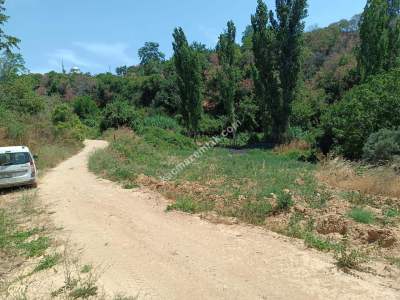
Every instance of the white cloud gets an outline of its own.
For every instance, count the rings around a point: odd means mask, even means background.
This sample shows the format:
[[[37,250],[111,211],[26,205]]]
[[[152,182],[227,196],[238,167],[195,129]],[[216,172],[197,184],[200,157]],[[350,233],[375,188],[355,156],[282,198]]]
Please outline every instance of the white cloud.
[[[87,52],[100,58],[108,58],[121,63],[121,64],[125,64],[129,65],[134,63],[133,59],[128,55],[128,45],[121,43],[108,44],[102,43],[75,42],[74,45],[86,51]]]

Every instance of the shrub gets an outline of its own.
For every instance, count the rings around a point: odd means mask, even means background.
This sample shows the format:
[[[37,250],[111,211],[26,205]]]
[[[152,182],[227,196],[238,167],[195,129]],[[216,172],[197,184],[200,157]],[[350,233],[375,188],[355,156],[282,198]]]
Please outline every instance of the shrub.
[[[378,164],[386,163],[393,160],[395,156],[400,155],[400,130],[393,130],[384,129],[372,134],[369,138],[363,149],[363,159],[371,163]]]
[[[73,103],[73,107],[74,113],[78,115],[79,118],[83,120],[92,119],[92,120],[96,118],[99,112],[99,110],[96,103],[91,97],[86,96],[76,97]]]
[[[352,159],[357,159],[362,157],[364,145],[371,134],[385,128],[395,128],[400,126],[400,99],[398,96],[400,93],[400,68],[384,74],[372,77],[367,83],[358,86],[349,91],[342,100],[331,106],[323,116],[321,121],[325,139],[333,142],[333,149],[340,154]]]
[[[142,122],[143,127],[159,128],[167,130],[171,130],[173,131],[180,132],[183,130],[182,129],[176,120],[172,118],[166,116],[158,115],[154,115],[156,116],[152,116],[144,118],[143,123]]]
[[[159,128],[146,128],[143,133],[144,138],[146,142],[154,146],[162,148],[167,148],[172,146],[179,149],[194,149],[195,145],[193,141],[189,138],[178,133],[172,131],[166,130]]]
[[[34,90],[34,80],[31,78],[26,76],[22,76],[3,84],[0,88],[1,92],[0,97],[0,102],[3,102],[8,109],[21,113],[28,114],[37,114],[42,111],[43,111],[45,107],[45,103],[43,98],[36,94]]]
[[[279,195],[277,201],[278,205],[278,209],[281,210],[286,210],[293,206],[294,202],[291,195],[288,193],[281,193],[283,194]]]
[[[371,224],[375,222],[375,218],[374,214],[370,211],[360,208],[353,208],[348,214],[348,216],[357,222],[365,224]]]
[[[104,130],[110,128],[129,127],[133,125],[135,121],[139,118],[139,114],[138,114],[133,106],[126,101],[121,100],[117,100],[110,103],[105,107],[103,114],[103,119],[101,123],[101,129]]]
[[[215,135],[220,134],[224,127],[225,120],[215,118],[205,113],[200,122],[199,128],[200,134],[205,135]]]
[[[54,125],[58,125],[60,123],[66,123],[71,121],[76,117],[73,112],[71,107],[69,105],[65,104],[60,104],[62,105],[57,106],[54,111],[52,115],[52,120]]]
[[[57,106],[53,113],[52,118],[53,123],[55,126],[55,134],[57,138],[65,140],[79,141],[83,141],[87,135],[89,129],[84,125],[82,124],[77,115],[73,113],[72,109],[69,105],[65,104],[60,104],[62,105]]]
[[[337,266],[342,269],[346,270],[355,269],[359,269],[361,264],[365,262],[367,260],[365,256],[362,253],[355,249],[348,249],[346,244],[344,244],[336,250],[335,254],[335,258],[337,262]]]

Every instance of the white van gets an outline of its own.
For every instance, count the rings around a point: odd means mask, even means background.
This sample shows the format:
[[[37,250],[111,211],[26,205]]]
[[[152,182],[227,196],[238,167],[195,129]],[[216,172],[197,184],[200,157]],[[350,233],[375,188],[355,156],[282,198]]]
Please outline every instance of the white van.
[[[33,155],[31,153],[28,147],[22,146],[18,146],[16,147],[0,147],[0,188],[3,188],[19,186],[26,186],[37,187],[37,171]]]

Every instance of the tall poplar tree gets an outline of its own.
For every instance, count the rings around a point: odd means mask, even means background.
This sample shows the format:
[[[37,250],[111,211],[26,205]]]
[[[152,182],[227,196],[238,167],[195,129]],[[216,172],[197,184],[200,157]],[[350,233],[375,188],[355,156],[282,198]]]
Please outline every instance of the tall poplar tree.
[[[399,66],[400,50],[400,0],[368,0],[361,19],[360,32],[360,44],[357,55],[358,63],[358,70],[363,81],[372,75],[378,74],[389,70],[395,67]]]
[[[360,32],[360,38],[361,42],[358,51],[358,68],[362,80],[364,80],[371,75],[377,74],[382,72],[386,69],[389,59],[389,29],[388,0],[368,0],[361,19]]]
[[[202,81],[200,60],[197,52],[189,46],[189,45],[184,32],[182,28],[176,28],[173,33],[174,43],[173,41],[174,57],[174,61],[177,74],[177,82],[180,94],[181,101],[180,106],[181,113],[186,126],[191,134],[196,135],[199,129],[199,125],[202,115],[201,89]]]
[[[236,28],[232,20],[227,23],[227,28],[225,32],[220,35],[217,47],[217,52],[221,68],[218,73],[218,82],[220,94],[224,107],[226,113],[230,124],[234,124],[236,122],[235,99],[239,76],[238,73],[238,69],[236,65]]]
[[[389,45],[388,54],[389,58],[388,63],[386,69],[389,70],[399,65],[400,51],[400,0],[388,0],[389,28]]]
[[[266,5],[262,0],[258,0],[258,5],[256,14],[252,16],[252,24],[254,32],[253,39],[253,50],[255,58],[255,68],[254,77],[257,95],[260,100],[261,107],[264,117],[264,128],[271,141],[275,143],[282,143],[287,141],[287,136],[289,125],[289,119],[291,112],[291,105],[295,97],[295,93],[301,68],[301,56],[302,38],[304,30],[304,19],[307,15],[307,0],[276,0],[276,19],[273,12],[268,10]]]

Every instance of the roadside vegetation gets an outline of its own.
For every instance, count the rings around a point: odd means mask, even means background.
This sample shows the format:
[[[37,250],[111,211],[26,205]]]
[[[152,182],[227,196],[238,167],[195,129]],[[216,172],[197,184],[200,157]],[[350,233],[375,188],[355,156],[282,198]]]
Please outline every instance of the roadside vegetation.
[[[47,299],[114,299],[112,295],[108,295],[104,292],[98,282],[102,274],[102,270],[95,266],[82,263],[79,258],[80,254],[68,242],[59,239],[57,233],[59,229],[55,228],[50,219],[50,214],[39,200],[35,191],[25,191],[8,195],[0,195],[0,299],[30,299],[34,298]],[[136,299],[132,297],[116,296],[115,299]]]

